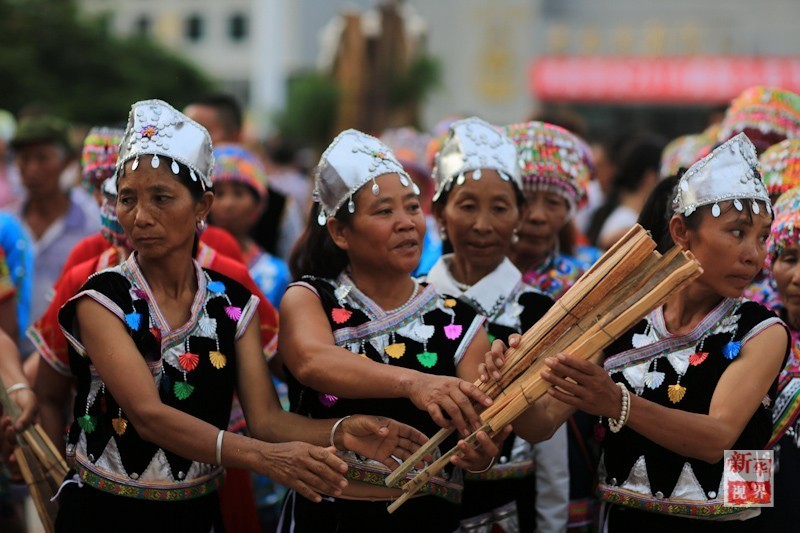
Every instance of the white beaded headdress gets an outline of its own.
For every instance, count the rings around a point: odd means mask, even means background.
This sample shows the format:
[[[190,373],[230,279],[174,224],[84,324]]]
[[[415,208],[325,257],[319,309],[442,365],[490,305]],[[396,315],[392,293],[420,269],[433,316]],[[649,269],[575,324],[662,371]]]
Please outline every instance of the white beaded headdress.
[[[448,137],[435,157],[435,163],[433,174],[436,185],[436,192],[432,200],[437,200],[443,191],[451,189],[454,181],[458,185],[465,183],[465,174],[472,172],[471,179],[478,180],[482,177],[481,169],[489,169],[497,171],[503,180],[510,181],[521,191],[522,185],[519,162],[515,145],[500,129],[477,117],[470,117],[453,123],[450,127]]]
[[[715,149],[710,154],[691,166],[680,179],[674,203],[675,211],[688,217],[699,207],[713,204],[711,212],[715,218],[721,215],[719,203],[732,200],[735,208],[740,211],[744,208],[743,202],[752,209],[754,214],[760,214],[759,200],[767,211],[771,213],[771,205],[767,190],[760,175],[758,158],[755,147],[744,133],[740,133]]]
[[[132,167],[134,171],[138,168],[140,155],[152,155],[151,166],[156,169],[162,162],[162,157],[176,176],[179,172],[178,162],[189,168],[192,180],[200,182],[204,190],[211,188],[211,177],[214,167],[213,149],[210,137],[205,128],[161,100],[147,100],[134,103],[129,114],[128,123],[120,147],[120,151],[116,169],[117,176],[123,176],[125,164],[132,159],[134,160]]]
[[[315,188],[314,199],[320,204],[319,225],[325,225],[328,217],[334,216],[347,200],[348,210],[352,214],[355,210],[354,194],[369,181],[374,181],[371,190],[375,196],[380,195],[380,188],[375,179],[381,175],[395,173],[399,175],[401,183],[404,187],[412,186],[415,194],[419,194],[419,189],[412,181],[391,150],[378,139],[354,129],[349,129],[340,133],[323,153],[314,173]]]

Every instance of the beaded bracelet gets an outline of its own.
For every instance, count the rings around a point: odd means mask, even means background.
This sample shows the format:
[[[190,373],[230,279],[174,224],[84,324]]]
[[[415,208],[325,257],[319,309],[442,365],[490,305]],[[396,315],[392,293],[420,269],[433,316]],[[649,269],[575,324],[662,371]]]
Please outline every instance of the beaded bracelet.
[[[349,415],[343,417],[336,421],[332,427],[330,434],[330,446],[336,448],[334,440],[335,433],[339,425],[345,420],[351,416]]]
[[[609,429],[614,433],[618,433],[627,422],[630,410],[630,394],[626,386],[622,383],[615,383],[620,389],[622,394],[621,401],[621,411],[620,416],[617,420],[609,418],[608,421]]]

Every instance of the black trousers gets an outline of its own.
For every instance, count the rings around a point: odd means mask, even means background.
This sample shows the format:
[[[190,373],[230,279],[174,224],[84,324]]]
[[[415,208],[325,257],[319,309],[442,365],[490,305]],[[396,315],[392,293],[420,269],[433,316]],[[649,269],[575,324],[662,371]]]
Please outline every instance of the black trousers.
[[[448,502],[438,497],[429,495],[413,498],[407,502],[391,515],[387,511],[390,501],[368,501],[325,498],[319,505],[305,498],[294,491],[290,491],[285,498],[278,533],[450,533],[456,531],[459,525],[459,506]]]
[[[535,474],[522,478],[515,478],[492,481],[465,479],[462,503],[461,518],[466,519],[489,512],[504,505],[516,501],[520,532],[525,533],[533,533],[536,529],[536,478]]]

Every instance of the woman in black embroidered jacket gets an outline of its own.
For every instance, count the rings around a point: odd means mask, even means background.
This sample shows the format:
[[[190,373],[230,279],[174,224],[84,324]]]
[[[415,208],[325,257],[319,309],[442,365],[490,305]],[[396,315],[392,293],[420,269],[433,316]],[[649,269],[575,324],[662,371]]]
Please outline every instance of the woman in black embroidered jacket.
[[[491,401],[473,385],[481,359],[489,346],[482,320],[468,305],[410,277],[419,260],[425,224],[417,189],[389,149],[378,140],[355,130],[346,130],[335,139],[323,155],[315,175],[316,205],[304,237],[296,249],[292,262],[295,277],[303,280],[289,287],[281,303],[281,335],[278,348],[288,368],[292,410],[312,418],[344,417],[356,412],[389,416],[431,435],[441,427],[455,426],[464,435],[479,420],[470,400],[486,406]],[[461,485],[461,470],[451,467],[434,477],[421,492],[392,515],[387,514],[387,501],[398,497],[400,490],[386,487],[384,481],[390,470],[353,453],[342,456],[350,466],[347,475],[353,481],[339,498],[333,498],[312,509],[302,495],[290,493],[284,506],[282,531],[452,531],[457,528]],[[484,469],[499,449],[485,434],[481,434],[479,452],[461,442],[464,459],[454,459],[455,466]],[[453,437],[442,445],[443,451],[457,443]]]
[[[576,408],[608,419],[599,473],[604,526],[610,531],[628,531],[644,527],[649,531],[740,531],[757,529],[758,508],[730,506],[739,496],[736,479],[723,476],[724,450],[757,450],[766,447],[772,430],[771,405],[775,398],[778,374],[787,354],[789,336],[782,322],[764,307],[741,298],[742,293],[763,265],[772,217],[770,201],[758,171],[755,148],[743,133],[717,148],[680,177],[673,201],[674,213],[667,226],[674,242],[697,256],[705,272],[683,292],[677,294],[626,333],[606,350],[603,368],[562,354],[548,362],[551,369],[542,376],[555,386],[543,400],[553,421]],[[488,372],[494,372],[493,357],[487,357]],[[499,343],[493,348],[495,357],[503,351]]]
[[[70,343],[70,367],[76,378],[75,419],[68,435],[67,458],[73,473],[62,486],[57,531],[223,531],[216,491],[223,477],[223,465],[256,470],[320,502],[319,492],[336,495],[346,484],[343,474],[347,466],[329,449],[296,440],[351,449],[386,462],[394,455],[405,456],[424,438],[415,430],[392,421],[360,416],[336,425],[335,420],[311,421],[281,410],[262,353],[256,308],[258,300],[236,281],[201,267],[191,258],[213,200],[210,177],[214,161],[207,131],[162,101],[150,100],[133,105],[117,165],[119,219],[136,251],[122,264],[94,275],[60,311],[59,322]],[[234,387],[239,394],[253,438],[227,432]]]

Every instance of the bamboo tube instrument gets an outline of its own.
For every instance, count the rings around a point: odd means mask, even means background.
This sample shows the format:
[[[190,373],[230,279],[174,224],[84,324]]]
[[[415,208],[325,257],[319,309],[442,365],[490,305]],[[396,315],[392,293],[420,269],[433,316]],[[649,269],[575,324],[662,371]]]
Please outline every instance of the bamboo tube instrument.
[[[464,440],[475,444],[477,432],[482,430],[493,436],[518,417],[551,386],[540,378],[545,359],[562,351],[586,360],[605,348],[652,310],[661,305],[673,294],[686,286],[702,273],[702,268],[692,255],[675,247],[663,256],[655,252],[655,244],[638,224],[617,243],[588,271],[583,275],[543,318],[526,332],[516,350],[509,349],[500,379],[480,386],[488,395],[500,399],[481,413],[482,427]],[[403,486],[404,494],[389,507],[390,513],[397,509],[445,466],[458,449],[453,447]],[[395,471],[386,482],[391,486],[404,477],[422,457],[437,447],[453,430],[442,430]]]
[[[45,530],[49,533],[55,532],[54,524],[58,507],[56,503],[50,501],[51,497],[56,494],[67,473],[67,466],[60,453],[41,427],[37,424],[33,424],[22,432],[17,434],[18,445],[14,452],[22,475],[29,489],[38,514]],[[12,421],[16,421],[20,414],[19,408],[8,395],[5,387],[0,381],[0,402],[5,413],[10,417]]]
[[[579,323],[579,317],[587,317],[589,309],[603,304],[613,286],[608,281],[612,269],[617,277],[626,277],[643,261],[651,256],[656,245],[641,226],[637,225],[630,230],[601,257],[550,309],[526,334],[518,347],[509,349],[506,354],[507,360],[501,371],[501,377],[498,381],[474,382],[481,390],[494,399],[540,355],[536,350],[544,350],[550,346],[557,350],[568,345],[556,342],[576,324],[581,330],[586,328],[586,320]],[[395,486],[429,451],[437,447],[453,433],[453,429],[442,429],[431,438],[424,449],[420,449],[385,479],[388,487]]]

